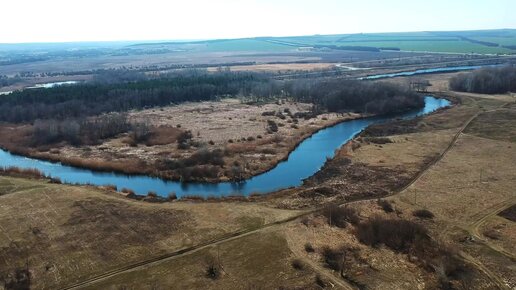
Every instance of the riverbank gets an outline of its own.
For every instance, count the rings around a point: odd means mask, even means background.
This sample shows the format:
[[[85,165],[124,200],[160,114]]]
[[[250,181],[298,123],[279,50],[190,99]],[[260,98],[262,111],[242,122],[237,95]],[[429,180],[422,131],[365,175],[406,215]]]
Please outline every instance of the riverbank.
[[[30,145],[31,125],[0,125],[0,134],[5,137],[0,142],[0,147],[15,154],[96,171],[121,173],[131,175],[147,175],[175,181],[217,182],[246,179],[268,171],[279,163],[287,159],[291,152],[304,140],[320,130],[344,121],[365,117],[365,115],[328,113],[315,116],[309,116],[310,104],[282,102],[253,105],[243,104],[237,100],[230,99],[219,102],[207,102],[182,104],[177,106],[131,112],[128,118],[133,122],[144,122],[156,128],[157,135],[152,135],[147,144],[135,144],[128,142],[129,137],[126,133],[104,141],[97,145],[83,145],[75,147],[65,143],[51,144],[34,148]],[[192,170],[199,169],[215,171],[215,176],[186,176],[177,170],[167,168],[163,163],[185,160],[201,153],[211,155],[218,154],[223,161],[223,166],[214,166],[210,162],[197,164]],[[177,139],[186,133],[190,134],[189,144],[187,148],[179,148]]]
[[[280,163],[270,171],[238,183],[229,182],[215,183],[194,183],[170,182],[148,176],[128,176],[111,173],[94,172],[66,166],[58,165],[57,172],[55,165],[14,156],[3,153],[2,161],[7,167],[16,164],[22,167],[36,167],[48,175],[60,178],[63,182],[72,183],[90,183],[100,185],[114,185],[119,189],[128,188],[139,194],[147,195],[150,191],[165,197],[172,193],[178,197],[199,195],[203,197],[235,195],[249,195],[257,193],[267,193],[281,189],[300,185],[302,180],[309,177],[319,170],[326,161],[334,155],[335,150],[367,126],[373,123],[386,121],[394,117],[375,117],[356,119],[340,123],[324,130],[320,130],[311,138],[305,139],[291,154],[287,161]],[[412,118],[421,113],[429,113],[440,107],[446,107],[449,103],[426,96],[424,109],[399,115],[401,117]],[[281,179],[276,178],[281,175]]]

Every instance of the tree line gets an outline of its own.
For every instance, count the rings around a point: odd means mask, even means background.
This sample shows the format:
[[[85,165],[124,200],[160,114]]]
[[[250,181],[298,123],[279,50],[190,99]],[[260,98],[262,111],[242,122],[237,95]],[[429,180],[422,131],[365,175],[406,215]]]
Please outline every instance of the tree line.
[[[516,66],[505,66],[498,68],[485,68],[466,74],[460,74],[452,78],[449,85],[452,90],[466,92],[490,94],[513,92],[516,91]]]
[[[92,82],[69,86],[62,86],[46,89],[34,89],[15,92],[0,98],[0,121],[16,123],[31,123],[37,120],[59,120],[74,119],[114,112],[125,112],[130,110],[164,106],[189,101],[201,101],[216,100],[222,97],[253,97],[256,102],[281,97],[287,97],[297,101],[314,103],[320,111],[341,112],[362,112],[376,114],[384,114],[395,113],[424,106],[423,98],[408,88],[388,83],[335,79],[322,79],[283,81],[275,80],[264,74],[235,72],[222,72],[214,73],[192,70],[152,76],[131,72],[124,73],[107,71],[97,76]]]
[[[424,99],[408,87],[382,82],[373,82],[353,80],[349,80],[329,79],[331,80],[295,81],[291,82],[286,85],[285,91],[299,101],[312,103],[323,110],[331,112],[342,112],[347,111],[376,114],[388,114],[397,113],[413,109],[419,108],[424,106]]]
[[[46,89],[33,89],[14,92],[0,99],[0,121],[19,123],[24,122],[32,122],[38,119],[55,119],[59,120],[98,115],[111,112],[122,112],[134,109],[140,109],[159,106],[163,106],[188,101],[200,101],[215,100],[220,97],[252,94],[252,90],[258,83],[267,81],[253,74],[241,73],[220,73],[216,74],[200,73],[192,73],[192,74],[135,81],[110,83],[95,82],[69,86],[62,86]]]

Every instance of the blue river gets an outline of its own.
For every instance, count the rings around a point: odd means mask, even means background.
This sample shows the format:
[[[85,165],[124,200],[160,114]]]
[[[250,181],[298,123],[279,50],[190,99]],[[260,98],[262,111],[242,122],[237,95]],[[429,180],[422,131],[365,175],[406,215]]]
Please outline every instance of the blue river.
[[[447,73],[465,71],[473,70],[482,68],[487,67],[496,67],[501,65],[479,65],[477,66],[464,66],[442,67],[438,68],[422,69],[411,71],[406,71],[393,73],[381,74],[377,74],[358,78],[358,80],[375,80],[388,78],[399,77],[419,75],[426,74],[443,73]]]
[[[12,154],[6,151],[0,150],[0,167],[7,167],[14,166],[22,168],[36,168],[48,176],[60,178],[63,182],[77,184],[108,185],[115,185],[118,189],[127,188],[134,190],[138,194],[146,194],[151,190],[162,196],[166,196],[170,193],[175,193],[178,198],[187,195],[213,196],[217,197],[231,195],[248,195],[252,193],[259,193],[263,194],[282,189],[301,185],[304,180],[320,170],[328,158],[332,158],[339,148],[371,124],[387,121],[394,118],[403,118],[407,119],[430,113],[440,108],[449,106],[450,102],[444,99],[439,99],[426,95],[424,108],[398,115],[365,118],[342,122],[336,125],[319,131],[303,141],[289,156],[287,160],[280,163],[270,171],[260,174],[242,182],[205,183],[195,182],[186,183],[173,181],[168,181],[153,177],[141,175],[127,175],[115,173],[98,172],[24,157]]]

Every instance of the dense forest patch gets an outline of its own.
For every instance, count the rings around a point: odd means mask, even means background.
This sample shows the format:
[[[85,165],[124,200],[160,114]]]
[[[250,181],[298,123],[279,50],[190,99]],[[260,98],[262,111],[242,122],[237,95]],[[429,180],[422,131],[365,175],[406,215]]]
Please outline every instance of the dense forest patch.
[[[452,90],[466,92],[489,94],[506,93],[512,91],[516,91],[516,67],[512,66],[507,66],[499,68],[486,68],[478,70],[477,71],[465,74],[460,74],[450,80],[450,87]]]
[[[63,120],[114,112],[123,112],[135,109],[166,106],[188,101],[201,101],[216,100],[223,97],[254,97],[257,101],[286,97],[299,101],[315,103],[320,111],[341,112],[350,111],[380,114],[394,113],[422,107],[424,103],[422,98],[407,88],[391,84],[376,82],[367,82],[351,80],[312,80],[276,81],[264,74],[224,72],[210,73],[203,71],[189,71],[182,73],[166,74],[155,76],[127,73],[122,70],[95,77],[93,82],[70,86],[62,86],[46,89],[32,89],[14,92],[0,99],[0,121],[16,123],[34,122],[39,119],[54,119]]]

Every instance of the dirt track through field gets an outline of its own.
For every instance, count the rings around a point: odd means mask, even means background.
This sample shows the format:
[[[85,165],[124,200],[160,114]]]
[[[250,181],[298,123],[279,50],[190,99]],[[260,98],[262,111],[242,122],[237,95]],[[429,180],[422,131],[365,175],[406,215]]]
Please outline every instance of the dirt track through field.
[[[256,229],[239,231],[210,241],[152,258],[118,268],[90,278],[69,286],[60,289],[76,289],[95,284],[95,283],[120,274],[142,269],[155,265],[183,256],[226,242],[230,241],[256,233],[278,225],[282,225],[308,215],[318,212],[322,208],[316,208],[295,216],[268,224]],[[430,168],[441,160],[453,147],[464,131],[469,125],[481,113],[479,112],[465,122],[450,142],[446,149],[431,162],[426,165],[409,183],[397,191],[388,196],[392,196],[403,192],[421,178]],[[473,264],[480,270],[486,274],[489,278],[501,288],[504,289],[503,285],[497,276],[492,273],[477,261],[471,257],[463,256],[464,259]],[[377,199],[377,197],[372,198],[368,198],[342,203],[341,205],[354,203]],[[347,285],[346,289],[354,289],[351,285]],[[341,280],[337,285],[343,284]]]
[[[516,203],[516,197],[514,197],[497,204],[495,207],[488,209],[488,212],[484,213],[474,222],[470,225],[466,229],[476,240],[481,242],[488,247],[497,252],[513,260],[516,260],[516,254],[509,252],[494,244],[485,239],[479,230],[488,219],[492,217],[497,215],[504,210],[512,206]]]

